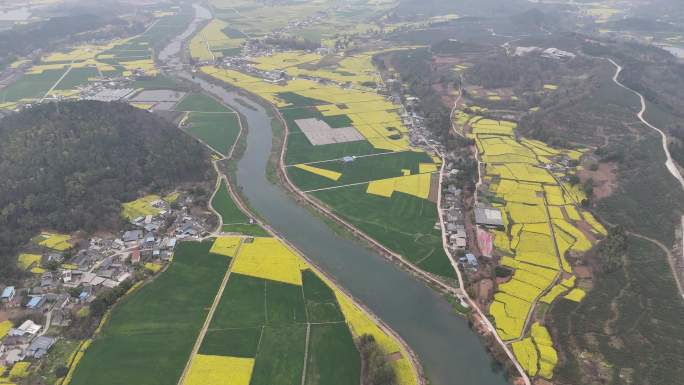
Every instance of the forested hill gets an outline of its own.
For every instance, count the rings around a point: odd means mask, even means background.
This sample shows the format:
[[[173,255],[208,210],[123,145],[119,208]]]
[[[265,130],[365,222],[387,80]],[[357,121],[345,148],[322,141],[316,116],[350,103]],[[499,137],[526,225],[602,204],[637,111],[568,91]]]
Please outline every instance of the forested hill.
[[[121,202],[135,199],[143,192],[171,189],[180,183],[207,180],[210,170],[208,156],[203,147],[168,122],[150,113],[122,103],[107,103],[91,101],[43,104],[0,120],[0,244],[0,279],[11,275],[16,248],[26,242],[41,229],[67,231],[115,228],[121,224]]]

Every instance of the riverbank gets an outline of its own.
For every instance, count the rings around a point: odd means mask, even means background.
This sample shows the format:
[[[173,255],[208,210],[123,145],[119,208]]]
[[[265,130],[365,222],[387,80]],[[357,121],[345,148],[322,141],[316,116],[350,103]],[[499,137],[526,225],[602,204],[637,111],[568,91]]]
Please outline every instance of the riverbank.
[[[234,183],[239,165],[236,155],[240,156],[244,154],[246,140],[245,135],[248,131],[245,116],[237,109],[220,98],[218,100],[237,114],[240,131],[227,156],[223,156],[213,161],[214,168],[217,173],[217,185],[212,198],[218,190],[222,180],[226,183],[230,197],[241,211],[257,225],[263,228],[272,236],[296,252],[316,273],[324,278],[335,290],[348,298],[385,333],[399,343],[409,362],[417,383],[423,385],[426,381],[421,364],[416,355],[402,338],[384,322],[373,313],[360,301],[338,284],[333,277],[326,274],[304,253],[288,241],[253,211],[248,205],[249,200],[236,190],[242,191]],[[234,100],[238,105],[251,111],[258,110],[242,99],[235,98]],[[222,228],[221,216],[213,208],[209,207],[219,218],[219,225],[217,231]],[[228,176],[218,165],[225,162],[227,171],[232,175]],[[209,90],[205,89],[212,97],[216,97]],[[196,27],[199,23],[194,24],[188,28]],[[208,144],[201,141],[207,147],[211,148]],[[187,77],[180,77],[186,81]],[[184,47],[185,43],[179,46]]]
[[[241,119],[237,118],[241,129],[238,137],[231,148],[228,155],[217,159],[212,162],[217,173],[217,185],[214,195],[218,191],[221,181],[226,181],[230,198],[235,202],[239,209],[257,225],[263,228],[272,236],[296,252],[308,264],[309,268],[324,279],[336,291],[343,294],[384,332],[398,342],[403,349],[403,353],[407,356],[416,379],[416,383],[420,385],[427,384],[422,367],[418,358],[403,339],[369,309],[322,270],[317,265],[295,246],[282,237],[272,228],[255,215],[248,207],[240,195],[236,193],[231,178],[221,171],[218,164],[225,161],[231,163],[237,160],[234,156],[236,147],[246,131]],[[221,235],[222,222],[220,214],[209,203],[209,208],[219,217],[219,224],[216,233],[209,235],[212,237]],[[187,374],[190,364],[190,359],[179,381],[180,385]],[[222,292],[230,273],[226,273],[221,289],[217,295],[217,299]],[[198,139],[197,140],[211,150],[210,145]],[[206,331],[207,322],[199,338],[201,339]],[[194,348],[193,356],[199,348],[199,341]],[[213,309],[218,304],[215,299]],[[226,107],[232,108],[227,104]]]

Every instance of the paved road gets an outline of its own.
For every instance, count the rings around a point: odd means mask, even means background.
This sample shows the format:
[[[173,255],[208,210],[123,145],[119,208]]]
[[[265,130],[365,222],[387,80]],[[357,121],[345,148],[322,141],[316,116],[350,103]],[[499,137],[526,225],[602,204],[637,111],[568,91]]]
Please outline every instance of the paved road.
[[[665,166],[670,173],[680,184],[684,191],[684,178],[678,168],[671,156],[668,146],[668,139],[666,133],[646,120],[644,117],[647,107],[644,96],[640,93],[625,85],[618,80],[623,68],[612,59],[608,59],[616,68],[612,81],[622,88],[638,96],[640,100],[641,108],[637,115],[638,119],[645,125],[654,130],[660,134],[663,150],[666,156]],[[631,233],[633,235],[643,239],[648,240],[654,243],[659,247],[666,251],[671,269],[681,296],[684,297],[684,290],[679,275],[676,270],[676,264],[672,255],[668,248],[661,243],[653,239],[639,234]],[[682,253],[684,253],[684,235],[682,241]],[[684,216],[682,216],[681,221],[684,232]],[[679,255],[680,258],[684,259],[684,255]]]

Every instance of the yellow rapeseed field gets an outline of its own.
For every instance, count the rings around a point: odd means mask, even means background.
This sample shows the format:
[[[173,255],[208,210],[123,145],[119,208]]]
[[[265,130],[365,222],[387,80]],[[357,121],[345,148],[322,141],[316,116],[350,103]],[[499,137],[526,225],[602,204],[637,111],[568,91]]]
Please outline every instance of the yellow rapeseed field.
[[[210,60],[216,57],[220,58],[223,56],[220,50],[225,49],[238,48],[245,42],[245,38],[231,38],[222,32],[229,24],[219,19],[212,19],[205,27],[192,38],[189,45],[190,55],[197,60]]]
[[[154,207],[153,207],[151,203],[160,199],[160,196],[156,195],[148,195],[133,201],[122,204],[123,208],[123,216],[128,219],[131,220],[141,216],[154,215],[159,214],[160,210]]]
[[[547,329],[542,325],[538,323],[534,323],[531,328],[531,334],[534,342],[539,353],[539,375],[550,380],[553,375],[553,370],[557,364],[558,358],[556,351],[553,347],[553,343],[550,335]]]
[[[162,265],[158,263],[148,262],[144,264],[144,267],[154,273],[157,273],[162,267]]]
[[[582,232],[570,223],[564,220],[553,220],[554,225],[561,229],[564,232],[568,234],[575,239],[575,241],[570,249],[580,252],[586,252],[592,247],[591,243]]]
[[[242,237],[225,236],[223,237],[218,237],[214,242],[209,252],[212,253],[232,257],[236,257],[236,252],[242,240]]]
[[[538,373],[539,356],[531,338],[525,338],[511,344],[514,354],[520,364],[527,373],[533,376]]]
[[[366,193],[370,194],[377,195],[389,198],[396,191],[415,196],[426,200],[429,196],[431,184],[431,173],[424,173],[422,174],[417,174],[384,179],[377,180],[369,182]]]
[[[605,230],[591,215],[576,207],[586,197],[579,187],[560,182],[566,175],[556,171],[552,174],[547,167],[563,157],[578,161],[585,150],[555,149],[540,141],[514,138],[515,123],[507,123],[461,112],[455,115],[456,124],[463,126],[470,125],[472,133],[468,136],[474,140],[481,160],[485,165],[484,182],[501,202],[494,203],[495,207],[501,208],[504,214],[504,231],[493,231],[496,249],[510,256],[502,256],[501,264],[515,269],[512,278],[499,286],[489,310],[494,319],[498,334],[506,341],[525,336],[524,322],[535,301],[543,291],[550,290],[539,301],[549,303],[572,288],[576,282],[574,276],[554,285],[561,271],[572,274],[572,270],[565,257],[567,251],[586,251],[593,245],[575,225],[575,221],[585,219],[590,224],[597,235],[605,235]],[[546,328],[540,325],[534,325],[532,338],[528,337],[512,344],[514,353],[528,374],[550,378],[558,360]],[[582,299],[584,292],[579,289],[573,289],[566,297],[578,301]],[[546,85],[545,89],[556,89],[556,85]]]
[[[398,106],[394,105],[378,94],[364,90],[349,88],[343,88],[330,84],[323,84],[310,80],[300,78],[283,83],[271,83],[255,77],[231,70],[219,69],[212,66],[205,66],[200,69],[205,73],[220,80],[235,86],[246,89],[280,108],[290,105],[279,97],[280,93],[292,92],[305,97],[320,100],[331,104],[317,107],[325,116],[345,114],[351,119],[353,125],[375,148],[390,151],[404,151],[410,149],[407,138],[408,130],[403,124],[397,111]],[[343,106],[347,108],[341,109],[337,106]],[[387,130],[390,126],[394,130]]]
[[[565,298],[576,302],[581,302],[581,300],[585,297],[586,293],[585,291],[579,288],[574,288],[567,294],[566,294]]]
[[[143,59],[130,61],[126,61],[119,63],[124,69],[129,71],[138,70],[143,70],[148,75],[154,75],[158,74],[158,70],[156,68],[153,60],[151,58],[147,59]]]
[[[302,285],[301,274],[301,270],[306,269],[307,266],[303,259],[292,251],[277,238],[255,238],[252,243],[244,242],[240,248],[238,255],[233,263],[232,272],[297,285]]]
[[[438,165],[434,163],[419,163],[419,173],[430,173],[437,172],[438,170]]]
[[[594,217],[591,213],[584,211],[582,215],[585,221],[590,224],[593,230],[599,235],[603,236],[607,236],[607,231],[604,226],[601,225]]]
[[[4,338],[8,333],[9,331],[13,326],[12,322],[10,320],[6,320],[2,322],[0,322],[0,339]]]
[[[509,340],[517,338],[522,334],[525,320],[531,307],[530,303],[524,300],[502,292],[497,292],[494,297],[494,301],[491,305],[489,311],[495,319],[496,328],[499,335],[503,340]]]
[[[36,265],[40,264],[41,259],[41,255],[33,254],[23,253],[18,256],[17,261],[17,265],[20,269],[24,270],[28,270],[30,268],[35,264]]]
[[[513,222],[521,224],[528,223],[536,223],[547,222],[547,215],[545,207],[542,205],[533,205],[515,202],[509,202],[506,204],[506,208]]]
[[[305,164],[296,164],[295,167],[326,178],[332,180],[337,181],[342,175],[341,173],[334,171],[320,168]]]
[[[385,354],[400,353],[402,358],[390,362],[397,376],[398,384],[403,385],[414,385],[418,383],[412,367],[407,357],[407,353],[397,341],[393,337],[388,335],[370,318],[360,309],[344,294],[337,289],[335,289],[336,296],[342,312],[348,325],[354,337],[359,337],[365,334],[369,334],[373,336],[378,344]]]
[[[204,355],[198,354],[193,357],[189,371],[184,383],[186,385],[249,385],[251,378],[255,362],[254,358],[231,357],[227,356]]]
[[[556,285],[550,290],[542,297],[541,297],[540,301],[544,303],[550,304],[561,294],[567,291],[568,290],[565,286],[558,284],[560,285]]]
[[[27,376],[28,376],[28,369],[31,364],[30,362],[22,361],[14,364],[12,368],[9,373],[9,377],[12,379],[19,378],[23,378]]]
[[[519,280],[514,276],[512,279],[505,283],[499,285],[499,291],[505,293],[509,294],[530,303],[534,301],[537,296],[541,293],[541,289],[523,281]]]
[[[68,249],[73,246],[68,242],[72,239],[69,235],[63,234],[46,232],[42,232],[40,237],[46,238],[38,244],[40,245],[58,251],[63,251]]]

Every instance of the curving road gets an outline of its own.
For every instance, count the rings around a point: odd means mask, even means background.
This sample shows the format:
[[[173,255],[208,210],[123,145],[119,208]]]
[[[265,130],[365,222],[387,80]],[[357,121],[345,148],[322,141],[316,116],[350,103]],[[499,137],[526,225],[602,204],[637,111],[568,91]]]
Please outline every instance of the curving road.
[[[645,98],[642,94],[620,82],[619,77],[624,68],[618,64],[613,60],[609,58],[607,60],[615,66],[616,70],[612,80],[618,86],[638,96],[640,100],[641,108],[636,117],[645,125],[654,130],[661,136],[662,145],[666,158],[665,166],[670,173],[680,184],[684,191],[684,178],[678,168],[671,156],[668,146],[668,141],[666,133],[646,120],[644,117],[647,107]],[[670,266],[681,296],[684,297],[684,289],[676,270],[675,262],[669,249],[660,242],[654,239],[639,234],[629,233],[632,235],[650,241],[655,244],[666,252],[668,256],[668,262]],[[682,229],[684,232],[684,216],[681,217]],[[684,253],[684,235],[682,238],[682,253]]]

